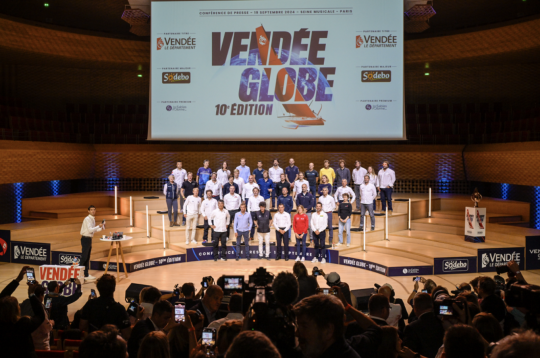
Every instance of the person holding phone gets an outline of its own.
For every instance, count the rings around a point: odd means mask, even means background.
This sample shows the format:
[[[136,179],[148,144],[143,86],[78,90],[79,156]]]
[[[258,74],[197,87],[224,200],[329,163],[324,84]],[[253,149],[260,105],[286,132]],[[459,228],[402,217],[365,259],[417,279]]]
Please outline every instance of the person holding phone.
[[[55,321],[54,329],[60,329],[64,330],[69,328],[68,307],[71,304],[75,302],[82,296],[81,287],[81,281],[76,277],[72,283],[71,280],[66,280],[63,284],[56,281],[49,282],[47,286],[49,293],[46,295],[45,300],[51,299],[51,305],[50,318]],[[65,287],[71,285],[74,284],[75,288],[73,294],[69,296],[65,296],[61,295]]]
[[[97,279],[93,276],[89,275],[90,258],[92,249],[92,243],[93,235],[97,232],[101,231],[104,227],[104,223],[96,225],[95,217],[96,213],[96,209],[94,205],[90,205],[88,208],[88,215],[83,221],[80,233],[81,235],[81,244],[82,248],[81,265],[84,266],[84,271],[85,281],[89,281]]]

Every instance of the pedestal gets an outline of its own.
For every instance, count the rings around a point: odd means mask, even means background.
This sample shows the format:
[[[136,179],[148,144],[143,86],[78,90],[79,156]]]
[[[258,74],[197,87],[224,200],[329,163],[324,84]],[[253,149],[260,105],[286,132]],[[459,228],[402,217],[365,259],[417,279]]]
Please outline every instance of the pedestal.
[[[470,207],[466,207],[465,212],[465,241],[472,242],[485,242],[486,220],[486,208]]]

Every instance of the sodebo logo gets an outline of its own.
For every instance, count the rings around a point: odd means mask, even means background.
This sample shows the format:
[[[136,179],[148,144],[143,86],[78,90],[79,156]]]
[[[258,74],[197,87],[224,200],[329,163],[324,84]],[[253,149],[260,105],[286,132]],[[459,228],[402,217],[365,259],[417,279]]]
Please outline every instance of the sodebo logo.
[[[190,72],[163,72],[162,75],[162,83],[190,83],[191,78],[190,76]]]
[[[361,76],[362,74],[362,82],[391,82],[391,71],[389,70],[385,70],[381,71],[362,71]]]
[[[456,259],[452,260],[443,260],[443,272],[454,272],[467,271],[468,269],[468,260],[466,259]]]

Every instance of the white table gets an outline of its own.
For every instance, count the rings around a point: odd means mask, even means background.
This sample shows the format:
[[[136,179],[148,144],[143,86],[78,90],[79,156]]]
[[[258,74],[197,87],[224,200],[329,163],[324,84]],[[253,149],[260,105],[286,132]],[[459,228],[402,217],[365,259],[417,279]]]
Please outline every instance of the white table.
[[[118,240],[112,240],[109,238],[100,238],[101,241],[106,242],[111,242],[109,253],[105,270],[105,274],[107,274],[109,267],[109,265],[113,248],[116,248],[117,276],[117,280],[119,280],[119,269],[120,265],[119,258],[119,250],[121,256],[122,262],[124,269],[125,276],[128,277],[127,269],[123,252],[122,247],[122,242],[128,241],[134,238],[129,236],[124,235],[122,239]]]

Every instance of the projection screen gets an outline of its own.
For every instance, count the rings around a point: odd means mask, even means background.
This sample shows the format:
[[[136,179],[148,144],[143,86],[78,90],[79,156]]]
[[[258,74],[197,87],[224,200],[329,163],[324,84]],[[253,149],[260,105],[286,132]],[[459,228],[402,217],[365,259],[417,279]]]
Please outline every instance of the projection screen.
[[[243,140],[258,141],[283,140],[287,141],[384,140],[404,139],[403,26],[403,0],[368,0],[298,1],[153,1],[151,7],[151,59],[149,140]]]

